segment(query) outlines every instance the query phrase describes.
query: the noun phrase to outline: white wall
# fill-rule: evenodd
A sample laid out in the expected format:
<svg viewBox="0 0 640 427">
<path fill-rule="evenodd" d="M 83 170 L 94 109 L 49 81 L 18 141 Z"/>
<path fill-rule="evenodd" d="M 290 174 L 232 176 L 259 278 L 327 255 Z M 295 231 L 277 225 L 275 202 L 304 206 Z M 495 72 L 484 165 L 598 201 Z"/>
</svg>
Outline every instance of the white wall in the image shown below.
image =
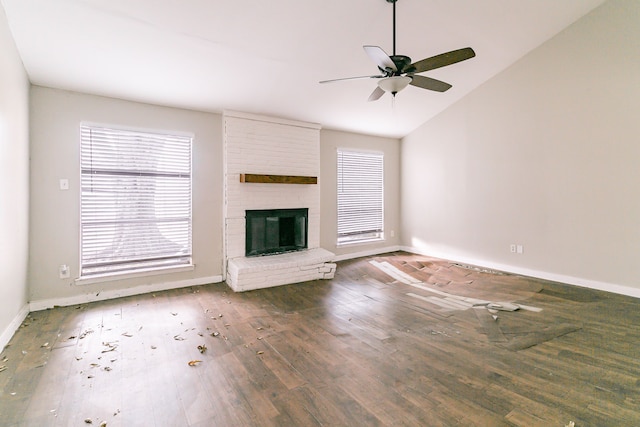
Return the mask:
<svg viewBox="0 0 640 427">
<path fill-rule="evenodd" d="M 402 243 L 421 252 L 506 268 L 539 276 L 640 296 L 640 139 L 640 3 L 636 0 L 611 0 L 589 14 L 405 138 L 402 143 Z M 524 245 L 524 254 L 513 254 L 508 250 L 511 243 Z"/>
<path fill-rule="evenodd" d="M 320 135 L 321 172 L 320 176 L 321 190 L 321 235 L 320 239 L 321 247 L 335 253 L 338 260 L 363 255 L 379 253 L 391 250 L 397 250 L 400 243 L 399 233 L 400 225 L 400 141 L 396 139 L 370 136 L 333 130 L 322 129 Z M 384 224 L 385 240 L 381 242 L 350 245 L 336 246 L 337 232 L 337 152 L 339 148 L 384 152 Z"/>
<path fill-rule="evenodd" d="M 0 4 L 0 236 L 0 352 L 26 314 L 27 292 L 28 231 L 29 203 L 28 191 L 29 185 L 29 162 L 28 105 L 29 83 L 8 26 L 4 10 Z"/>
<path fill-rule="evenodd" d="M 222 268 L 222 115 L 163 107 L 33 86 L 31 92 L 31 223 L 29 277 L 31 306 L 37 308 L 55 303 L 62 304 L 128 294 L 134 292 L 221 280 Z M 193 218 L 193 261 L 196 268 L 192 271 L 126 279 L 87 285 L 77 285 L 73 279 L 79 275 L 79 125 L 83 121 L 154 130 L 163 130 L 193 133 Z M 65 263 L 71 267 L 71 279 L 58 279 L 58 266 Z M 61 191 L 58 184 L 61 178 L 69 178 L 69 191 Z"/>
</svg>

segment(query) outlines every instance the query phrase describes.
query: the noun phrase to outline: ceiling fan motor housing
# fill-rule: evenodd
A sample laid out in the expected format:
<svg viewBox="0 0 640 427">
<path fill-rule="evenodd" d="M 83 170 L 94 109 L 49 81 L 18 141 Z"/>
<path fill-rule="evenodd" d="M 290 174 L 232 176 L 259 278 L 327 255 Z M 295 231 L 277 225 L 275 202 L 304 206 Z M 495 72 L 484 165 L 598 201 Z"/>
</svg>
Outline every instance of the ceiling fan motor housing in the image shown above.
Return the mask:
<svg viewBox="0 0 640 427">
<path fill-rule="evenodd" d="M 389 56 L 396 66 L 397 71 L 394 75 L 398 75 L 415 71 L 415 67 L 411 67 L 411 58 L 407 56 L 403 55 L 393 55 Z"/>
</svg>

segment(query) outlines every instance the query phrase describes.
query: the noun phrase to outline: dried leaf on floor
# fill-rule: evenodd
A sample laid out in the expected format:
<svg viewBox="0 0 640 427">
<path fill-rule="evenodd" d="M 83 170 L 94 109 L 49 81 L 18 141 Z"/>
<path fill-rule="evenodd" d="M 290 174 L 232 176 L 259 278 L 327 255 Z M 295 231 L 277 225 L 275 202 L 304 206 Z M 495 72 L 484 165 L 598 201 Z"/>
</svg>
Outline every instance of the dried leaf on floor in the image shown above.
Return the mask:
<svg viewBox="0 0 640 427">
<path fill-rule="evenodd" d="M 0 372 L 1 372 L 7 369 L 7 366 L 6 365 L 2 365 L 1 367 L 0 365 Z"/>
<path fill-rule="evenodd" d="M 151 349 L 155 350 L 156 348 L 157 350 L 157 347 L 153 345 L 151 345 Z"/>
<path fill-rule="evenodd" d="M 47 348 L 49 346 L 49 342 L 47 342 L 43 344 L 42 343 L 41 348 Z"/>
<path fill-rule="evenodd" d="M 123 333 L 120 335 L 127 337 L 132 337 L 133 335 L 127 332 Z"/>
<path fill-rule="evenodd" d="M 79 339 L 83 339 L 89 334 L 95 332 L 91 329 L 86 329 L 79 337 Z"/>
<path fill-rule="evenodd" d="M 179 335 L 175 335 L 174 338 L 173 336 L 174 340 L 182 341 L 186 339 L 182 337 L 178 334 Z"/>
<path fill-rule="evenodd" d="M 205 353 L 207 349 L 206 345 L 202 344 L 204 345 L 198 345 L 197 348 L 201 354 L 204 354 Z"/>
<path fill-rule="evenodd" d="M 88 424 L 92 424 L 93 422 L 91 419 L 87 418 L 83 421 Z"/>
<path fill-rule="evenodd" d="M 260 350 L 262 351 L 258 351 L 256 354 L 260 355 L 264 354 L 264 351 Z"/>
<path fill-rule="evenodd" d="M 177 316 L 179 314 L 176 312 L 171 312 L 172 317 L 173 316 Z"/>
<path fill-rule="evenodd" d="M 188 362 L 188 365 L 191 366 L 195 366 L 199 363 L 203 361 L 200 360 L 192 360 Z"/>
<path fill-rule="evenodd" d="M 210 334 L 212 337 L 216 337 L 219 336 L 219 332 L 214 332 Z"/>
<path fill-rule="evenodd" d="M 100 425 L 100 427 L 107 427 L 107 424 L 104 420 Z"/>
</svg>

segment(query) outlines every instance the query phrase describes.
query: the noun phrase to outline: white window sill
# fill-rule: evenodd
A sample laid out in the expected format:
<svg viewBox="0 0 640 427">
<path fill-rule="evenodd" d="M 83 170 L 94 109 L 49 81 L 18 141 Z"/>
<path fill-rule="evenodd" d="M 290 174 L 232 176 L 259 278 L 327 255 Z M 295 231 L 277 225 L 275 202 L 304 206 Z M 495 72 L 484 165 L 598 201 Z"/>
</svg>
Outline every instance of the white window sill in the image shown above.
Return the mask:
<svg viewBox="0 0 640 427">
<path fill-rule="evenodd" d="M 134 272 L 116 273 L 94 275 L 81 277 L 75 279 L 75 285 L 86 285 L 121 280 L 132 278 L 150 276 L 189 271 L 193 271 L 195 267 L 195 264 L 185 265 L 140 270 Z"/>
<path fill-rule="evenodd" d="M 336 247 L 338 248 L 348 246 L 354 246 L 363 245 L 380 242 L 384 242 L 386 240 L 382 237 L 380 238 L 376 238 L 357 240 L 347 242 L 337 243 L 336 242 Z"/>
</svg>

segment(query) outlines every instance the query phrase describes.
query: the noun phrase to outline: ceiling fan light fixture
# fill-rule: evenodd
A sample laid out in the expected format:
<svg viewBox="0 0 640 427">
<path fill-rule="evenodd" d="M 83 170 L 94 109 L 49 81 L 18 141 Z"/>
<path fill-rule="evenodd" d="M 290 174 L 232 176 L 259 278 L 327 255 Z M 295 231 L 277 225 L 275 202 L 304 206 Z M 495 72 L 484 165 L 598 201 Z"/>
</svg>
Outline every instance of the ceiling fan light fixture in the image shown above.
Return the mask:
<svg viewBox="0 0 640 427">
<path fill-rule="evenodd" d="M 386 92 L 389 92 L 395 95 L 398 92 L 402 90 L 412 81 L 411 77 L 405 76 L 392 76 L 378 80 L 378 86 Z"/>
</svg>

